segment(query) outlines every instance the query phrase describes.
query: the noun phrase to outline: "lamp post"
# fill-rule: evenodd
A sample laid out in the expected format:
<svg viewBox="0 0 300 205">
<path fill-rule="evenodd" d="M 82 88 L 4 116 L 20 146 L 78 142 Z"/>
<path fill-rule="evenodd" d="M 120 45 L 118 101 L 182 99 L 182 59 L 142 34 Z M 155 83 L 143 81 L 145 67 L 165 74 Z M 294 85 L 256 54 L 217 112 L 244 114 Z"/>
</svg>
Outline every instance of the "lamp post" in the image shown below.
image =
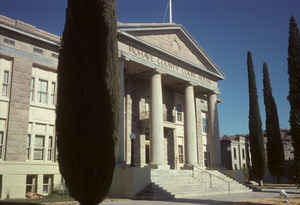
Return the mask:
<svg viewBox="0 0 300 205">
<path fill-rule="evenodd" d="M 131 165 L 129 166 L 134 167 L 134 141 L 136 137 L 134 133 L 131 133 L 130 137 L 131 141 Z"/>
</svg>

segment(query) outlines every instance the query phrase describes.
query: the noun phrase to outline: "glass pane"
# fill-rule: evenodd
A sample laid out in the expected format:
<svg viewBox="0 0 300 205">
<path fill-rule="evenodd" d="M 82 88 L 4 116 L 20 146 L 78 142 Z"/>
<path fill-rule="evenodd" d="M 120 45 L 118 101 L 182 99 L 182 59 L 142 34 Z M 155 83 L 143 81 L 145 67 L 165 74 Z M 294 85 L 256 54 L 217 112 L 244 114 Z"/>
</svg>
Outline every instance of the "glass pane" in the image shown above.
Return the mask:
<svg viewBox="0 0 300 205">
<path fill-rule="evenodd" d="M 55 82 L 52 82 L 51 92 L 54 96 L 55 92 Z"/>
<path fill-rule="evenodd" d="M 0 143 L 2 146 L 3 142 L 3 136 L 4 134 L 1 130 L 0 135 Z"/>
<path fill-rule="evenodd" d="M 2 82 L 7 83 L 8 83 L 9 75 L 9 71 L 4 71 L 4 81 Z"/>
<path fill-rule="evenodd" d="M 34 149 L 34 160 L 43 160 L 43 149 Z"/>
<path fill-rule="evenodd" d="M 49 136 L 48 147 L 51 148 L 52 148 L 53 144 L 53 137 L 51 136 Z"/>
<path fill-rule="evenodd" d="M 31 143 L 31 136 L 32 135 L 28 134 L 27 139 L 27 147 L 30 147 Z"/>
<path fill-rule="evenodd" d="M 48 187 L 50 186 L 46 185 L 43 185 L 43 191 L 44 193 L 48 193 Z"/>
<path fill-rule="evenodd" d="M 45 136 L 37 135 L 35 138 L 35 146 L 38 147 L 44 147 L 44 142 Z"/>
<path fill-rule="evenodd" d="M 32 78 L 31 85 L 31 89 L 34 89 L 35 87 L 35 78 Z"/>
</svg>

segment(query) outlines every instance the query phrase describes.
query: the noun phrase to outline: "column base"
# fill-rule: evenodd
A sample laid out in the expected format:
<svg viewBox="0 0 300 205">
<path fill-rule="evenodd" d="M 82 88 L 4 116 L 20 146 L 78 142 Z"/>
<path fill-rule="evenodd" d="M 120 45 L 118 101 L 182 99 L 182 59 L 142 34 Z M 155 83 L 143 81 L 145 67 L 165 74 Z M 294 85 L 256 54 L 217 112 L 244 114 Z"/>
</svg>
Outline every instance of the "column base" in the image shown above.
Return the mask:
<svg viewBox="0 0 300 205">
<path fill-rule="evenodd" d="M 148 166 L 153 169 L 161 169 L 166 170 L 170 169 L 170 166 L 168 165 L 161 165 L 153 164 L 149 164 Z"/>
<path fill-rule="evenodd" d="M 190 170 L 192 170 L 200 168 L 200 166 L 199 165 L 185 164 L 184 163 L 183 169 Z"/>
</svg>

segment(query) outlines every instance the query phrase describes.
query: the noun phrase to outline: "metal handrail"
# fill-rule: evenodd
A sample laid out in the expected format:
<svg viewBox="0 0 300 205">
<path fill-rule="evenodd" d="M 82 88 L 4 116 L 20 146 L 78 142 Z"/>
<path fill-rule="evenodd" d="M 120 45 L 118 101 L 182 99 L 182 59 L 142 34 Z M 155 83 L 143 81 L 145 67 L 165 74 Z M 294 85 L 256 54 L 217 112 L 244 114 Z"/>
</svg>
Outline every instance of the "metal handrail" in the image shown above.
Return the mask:
<svg viewBox="0 0 300 205">
<path fill-rule="evenodd" d="M 202 173 L 205 173 L 209 175 L 210 181 L 209 186 L 210 184 L 210 188 L 212 188 L 212 177 L 218 178 L 219 179 L 223 181 L 228 184 L 228 192 L 229 194 L 231 190 L 230 189 L 230 181 L 227 180 L 221 177 L 209 172 L 204 170 L 199 170 L 199 169 L 197 170 L 199 174 Z M 193 168 L 193 177 L 196 178 L 200 177 L 199 176 L 199 175 L 196 177 L 195 177 L 194 173 L 195 171 Z"/>
</svg>

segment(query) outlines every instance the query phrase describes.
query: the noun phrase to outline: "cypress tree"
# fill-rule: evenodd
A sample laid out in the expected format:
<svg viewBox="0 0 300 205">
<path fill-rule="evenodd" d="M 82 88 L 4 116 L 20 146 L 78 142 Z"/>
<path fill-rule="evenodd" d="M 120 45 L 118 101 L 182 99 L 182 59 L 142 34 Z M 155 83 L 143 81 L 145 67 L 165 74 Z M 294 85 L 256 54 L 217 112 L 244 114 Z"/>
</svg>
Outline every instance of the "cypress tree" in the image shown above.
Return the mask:
<svg viewBox="0 0 300 205">
<path fill-rule="evenodd" d="M 296 23 L 294 17 L 291 17 L 289 27 L 289 37 L 288 58 L 288 62 L 289 84 L 289 97 L 288 97 L 290 104 L 291 109 L 290 112 L 290 121 L 291 133 L 293 141 L 294 152 L 296 172 L 296 183 L 300 184 L 300 40 L 299 31 Z"/>
<path fill-rule="evenodd" d="M 58 85 L 57 108 L 56 127 L 59 168 L 71 196 L 84 205 L 94 205 L 99 203 L 104 199 L 108 192 L 111 184 L 115 165 L 115 152 L 118 145 L 119 127 L 119 109 L 120 103 L 119 92 L 120 86 L 119 79 L 117 41 L 117 24 L 114 0 L 90 0 L 84 1 L 72 0 L 68 0 L 68 6 L 66 12 L 66 22 L 63 34 L 58 66 Z"/>
<path fill-rule="evenodd" d="M 260 116 L 258 100 L 256 84 L 255 75 L 253 66 L 251 53 L 248 51 L 247 57 L 248 71 L 248 75 L 249 97 L 249 133 L 250 149 L 252 160 L 252 174 L 256 179 L 261 186 L 264 175 L 265 171 L 265 157 L 263 136 L 262 125 Z"/>
<path fill-rule="evenodd" d="M 266 116 L 266 125 L 267 147 L 267 157 L 268 167 L 272 176 L 277 176 L 277 183 L 279 183 L 280 179 L 284 172 L 284 153 L 279 124 L 278 114 L 276 104 L 274 98 L 272 94 L 272 90 L 269 75 L 267 63 L 263 63 L 263 70 L 264 100 Z"/>
</svg>

